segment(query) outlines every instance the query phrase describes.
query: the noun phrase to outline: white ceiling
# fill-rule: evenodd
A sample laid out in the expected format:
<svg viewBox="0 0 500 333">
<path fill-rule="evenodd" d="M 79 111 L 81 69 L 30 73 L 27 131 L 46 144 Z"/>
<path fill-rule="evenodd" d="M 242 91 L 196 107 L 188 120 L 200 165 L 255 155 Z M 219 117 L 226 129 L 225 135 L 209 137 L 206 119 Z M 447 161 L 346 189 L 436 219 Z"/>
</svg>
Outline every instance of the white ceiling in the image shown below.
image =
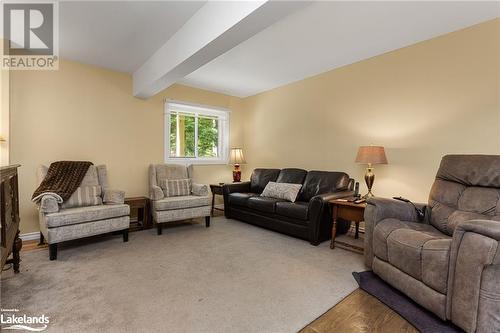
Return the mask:
<svg viewBox="0 0 500 333">
<path fill-rule="evenodd" d="M 301 9 L 253 36 L 185 77 L 179 83 L 242 97 L 248 96 L 390 51 L 494 18 L 499 16 L 500 3 L 496 2 L 316 2 Z M 79 1 L 75 2 L 60 2 L 60 57 L 124 72 L 134 73 L 160 47 L 166 43 L 203 5 L 205 1 L 155 1 L 112 1 L 106 2 Z"/>
<path fill-rule="evenodd" d="M 499 2 L 411 2 L 399 1 L 397 2 L 321 2 L 310 5 L 266 29 L 187 76 L 181 82 L 187 85 L 193 86 L 241 97 L 249 96 L 346 65 L 488 20 L 498 16 Z"/>
<path fill-rule="evenodd" d="M 68 59 L 99 66 L 119 71 L 131 73 L 139 67 L 162 45 L 203 5 L 205 1 L 76 1 L 61 2 L 59 4 L 59 28 L 60 40 L 59 45 L 61 58 Z"/>
</svg>

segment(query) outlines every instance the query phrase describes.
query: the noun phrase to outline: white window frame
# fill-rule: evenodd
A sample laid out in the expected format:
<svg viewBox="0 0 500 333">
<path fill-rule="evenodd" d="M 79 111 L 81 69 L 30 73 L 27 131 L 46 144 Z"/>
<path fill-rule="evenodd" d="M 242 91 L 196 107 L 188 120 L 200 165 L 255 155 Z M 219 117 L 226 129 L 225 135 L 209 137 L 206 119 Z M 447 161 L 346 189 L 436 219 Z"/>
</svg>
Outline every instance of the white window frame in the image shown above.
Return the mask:
<svg viewBox="0 0 500 333">
<path fill-rule="evenodd" d="M 164 107 L 164 159 L 165 163 L 197 164 L 227 164 L 229 159 L 229 142 L 230 134 L 229 132 L 230 110 L 222 108 L 195 104 L 172 100 L 166 100 Z M 219 127 L 218 129 L 219 137 L 218 141 L 219 157 L 197 157 L 198 149 L 197 145 L 198 135 L 197 130 L 199 126 L 195 125 L 195 157 L 170 157 L 170 116 L 172 112 L 179 112 L 191 114 L 195 115 L 195 121 L 197 124 L 199 115 L 214 116 L 218 118 Z"/>
</svg>

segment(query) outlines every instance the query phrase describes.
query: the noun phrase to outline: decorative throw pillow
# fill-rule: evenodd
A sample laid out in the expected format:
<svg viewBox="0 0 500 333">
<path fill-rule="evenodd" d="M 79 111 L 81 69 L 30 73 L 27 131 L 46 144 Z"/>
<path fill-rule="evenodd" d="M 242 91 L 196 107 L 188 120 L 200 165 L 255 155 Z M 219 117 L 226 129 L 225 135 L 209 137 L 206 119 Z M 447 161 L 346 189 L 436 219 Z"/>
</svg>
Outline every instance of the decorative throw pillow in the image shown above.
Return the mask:
<svg viewBox="0 0 500 333">
<path fill-rule="evenodd" d="M 89 206 L 102 205 L 102 195 L 101 197 L 102 191 L 101 186 L 84 186 L 82 187 L 78 187 L 68 200 L 62 203 L 61 207 L 64 208 L 82 207 Z"/>
<path fill-rule="evenodd" d="M 191 194 L 191 179 L 175 179 L 171 180 L 167 179 L 160 180 L 160 186 L 164 193 L 165 197 L 182 196 L 187 196 Z"/>
<path fill-rule="evenodd" d="M 284 183 L 268 182 L 261 195 L 263 197 L 267 197 L 279 199 L 283 199 L 288 201 L 295 202 L 298 194 L 302 186 L 301 184 Z"/>
</svg>

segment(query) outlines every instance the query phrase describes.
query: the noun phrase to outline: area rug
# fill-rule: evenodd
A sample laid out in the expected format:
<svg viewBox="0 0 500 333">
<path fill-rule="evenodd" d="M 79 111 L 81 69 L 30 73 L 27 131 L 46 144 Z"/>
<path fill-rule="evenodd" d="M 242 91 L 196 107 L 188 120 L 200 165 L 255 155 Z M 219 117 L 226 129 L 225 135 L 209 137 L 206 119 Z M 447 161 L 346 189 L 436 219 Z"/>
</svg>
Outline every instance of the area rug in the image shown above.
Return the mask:
<svg viewBox="0 0 500 333">
<path fill-rule="evenodd" d="M 218 217 L 213 220 L 210 228 L 205 228 L 203 221 L 166 228 L 159 237 L 154 229 L 130 233 L 129 243 L 123 243 L 120 235 L 69 243 L 60 247 L 57 261 L 49 261 L 47 248 L 22 253 L 21 272 L 15 276 L 11 270 L 1 273 L 1 308 L 6 309 L 19 309 L 19 314 L 49 316 L 48 332 L 296 332 L 340 301 L 358 287 L 350 272 L 364 269 L 362 255 L 339 249 L 331 250 L 327 241 L 316 247 L 307 242 L 241 222 Z"/>
<path fill-rule="evenodd" d="M 367 292 L 378 299 L 403 317 L 422 333 L 455 333 L 463 331 L 452 324 L 441 320 L 430 312 L 414 302 L 402 293 L 389 285 L 371 271 L 365 271 L 360 273 L 354 272 L 352 273 L 360 288 Z"/>
</svg>

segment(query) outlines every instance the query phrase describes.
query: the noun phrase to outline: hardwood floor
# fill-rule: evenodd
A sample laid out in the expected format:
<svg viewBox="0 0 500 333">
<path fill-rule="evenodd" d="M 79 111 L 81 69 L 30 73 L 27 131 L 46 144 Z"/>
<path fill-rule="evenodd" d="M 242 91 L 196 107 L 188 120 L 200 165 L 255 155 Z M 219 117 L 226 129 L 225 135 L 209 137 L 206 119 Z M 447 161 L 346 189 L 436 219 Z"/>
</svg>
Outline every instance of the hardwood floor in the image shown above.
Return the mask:
<svg viewBox="0 0 500 333">
<path fill-rule="evenodd" d="M 357 289 L 338 304 L 302 329 L 299 333 L 332 333 L 336 332 L 349 333 L 363 333 L 367 332 L 374 333 L 397 332 L 408 333 L 419 333 L 414 327 L 395 312 L 372 296 L 360 289 Z M 25 241 L 23 245 L 22 251 L 29 251 L 47 248 L 47 244 L 39 246 L 37 241 Z"/>
<path fill-rule="evenodd" d="M 298 333 L 319 333 L 342 332 L 357 333 L 366 332 L 375 333 L 389 332 L 418 333 L 418 331 L 409 323 L 395 312 L 378 300 L 361 289 L 357 289 L 338 304 L 304 328 Z"/>
<path fill-rule="evenodd" d="M 28 241 L 23 241 L 23 246 L 21 250 L 21 252 L 26 251 L 36 250 L 37 249 L 48 248 L 48 244 L 38 245 L 39 241 L 37 240 L 30 240 Z"/>
</svg>

